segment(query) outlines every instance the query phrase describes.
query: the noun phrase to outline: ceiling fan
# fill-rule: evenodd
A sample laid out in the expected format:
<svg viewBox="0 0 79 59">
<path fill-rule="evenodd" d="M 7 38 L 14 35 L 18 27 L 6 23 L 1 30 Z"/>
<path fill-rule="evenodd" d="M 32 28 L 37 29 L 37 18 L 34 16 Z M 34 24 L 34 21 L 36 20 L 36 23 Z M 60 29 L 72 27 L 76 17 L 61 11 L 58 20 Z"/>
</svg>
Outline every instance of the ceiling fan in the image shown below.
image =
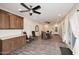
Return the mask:
<svg viewBox="0 0 79 59">
<path fill-rule="evenodd" d="M 47 21 L 44 23 L 50 24 L 52 22 Z"/>
<path fill-rule="evenodd" d="M 26 8 L 26 10 L 22 10 L 19 12 L 30 12 L 29 15 L 30 13 L 30 17 L 33 13 L 40 14 L 42 13 L 40 12 L 36 11 L 42 7 L 39 5 L 38 5 L 35 7 L 33 8 L 30 4 L 29 7 L 24 4 L 25 3 L 21 3 L 19 4 Z"/>
</svg>

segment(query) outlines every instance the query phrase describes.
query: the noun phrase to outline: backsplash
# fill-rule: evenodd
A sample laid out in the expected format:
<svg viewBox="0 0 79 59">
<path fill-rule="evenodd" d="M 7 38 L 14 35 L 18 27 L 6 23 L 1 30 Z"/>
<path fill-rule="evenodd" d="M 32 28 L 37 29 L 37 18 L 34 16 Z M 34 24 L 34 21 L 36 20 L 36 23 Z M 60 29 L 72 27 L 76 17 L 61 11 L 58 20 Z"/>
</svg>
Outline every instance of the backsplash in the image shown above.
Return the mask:
<svg viewBox="0 0 79 59">
<path fill-rule="evenodd" d="M 0 30 L 0 37 L 5 37 L 9 36 L 14 35 L 22 34 L 22 30 L 21 29 L 17 29 L 15 30 Z"/>
</svg>

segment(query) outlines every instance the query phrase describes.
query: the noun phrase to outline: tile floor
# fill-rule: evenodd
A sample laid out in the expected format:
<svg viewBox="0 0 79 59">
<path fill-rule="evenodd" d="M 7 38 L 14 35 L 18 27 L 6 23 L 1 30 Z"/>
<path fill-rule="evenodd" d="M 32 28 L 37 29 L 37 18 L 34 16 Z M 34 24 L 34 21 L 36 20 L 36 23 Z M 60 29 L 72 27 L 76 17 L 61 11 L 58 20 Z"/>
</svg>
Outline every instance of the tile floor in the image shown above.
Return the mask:
<svg viewBox="0 0 79 59">
<path fill-rule="evenodd" d="M 35 40 L 30 43 L 27 44 L 23 47 L 16 50 L 10 53 L 10 55 L 61 55 L 61 52 L 59 47 L 67 47 L 67 45 L 63 43 L 61 38 L 59 38 L 61 37 L 57 35 L 53 35 L 52 38 L 53 39 L 44 40 L 40 38 Z"/>
</svg>

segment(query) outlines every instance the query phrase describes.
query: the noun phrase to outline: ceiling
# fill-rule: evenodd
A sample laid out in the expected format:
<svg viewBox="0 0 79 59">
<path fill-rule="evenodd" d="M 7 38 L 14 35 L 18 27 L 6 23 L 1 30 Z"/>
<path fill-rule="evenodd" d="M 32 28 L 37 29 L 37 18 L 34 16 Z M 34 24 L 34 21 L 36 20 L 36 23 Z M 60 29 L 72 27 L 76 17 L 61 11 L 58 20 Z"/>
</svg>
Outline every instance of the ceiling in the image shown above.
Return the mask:
<svg viewBox="0 0 79 59">
<path fill-rule="evenodd" d="M 21 3 L 0 3 L 0 8 L 6 9 L 10 11 L 23 16 L 31 20 L 37 21 L 40 22 L 51 21 L 55 21 L 57 19 L 61 18 L 62 19 L 71 9 L 75 4 L 76 3 L 25 3 L 27 6 L 32 5 L 34 7 L 38 5 L 42 6 L 41 7 L 41 9 L 37 10 L 41 12 L 40 16 L 39 14 L 32 13 L 34 14 L 31 16 L 30 17 L 29 12 L 21 13 L 20 13 L 18 9 L 22 9 L 25 10 L 25 8 L 24 7 L 19 4 Z"/>
</svg>

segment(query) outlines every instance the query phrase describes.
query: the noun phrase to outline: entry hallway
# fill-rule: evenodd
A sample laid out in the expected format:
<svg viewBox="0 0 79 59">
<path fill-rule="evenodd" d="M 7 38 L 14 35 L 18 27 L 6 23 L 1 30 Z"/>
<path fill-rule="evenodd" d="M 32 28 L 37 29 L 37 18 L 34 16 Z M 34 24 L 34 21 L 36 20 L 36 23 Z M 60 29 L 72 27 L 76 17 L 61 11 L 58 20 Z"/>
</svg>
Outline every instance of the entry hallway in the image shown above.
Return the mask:
<svg viewBox="0 0 79 59">
<path fill-rule="evenodd" d="M 13 52 L 9 53 L 12 55 L 61 55 L 60 47 L 66 47 L 68 46 L 64 43 L 62 41 L 61 37 L 58 35 L 54 35 L 53 34 L 52 39 L 45 40 L 40 38 L 35 40 L 30 43 L 26 44 L 27 45 L 23 47 L 19 49 L 18 49 Z"/>
</svg>

